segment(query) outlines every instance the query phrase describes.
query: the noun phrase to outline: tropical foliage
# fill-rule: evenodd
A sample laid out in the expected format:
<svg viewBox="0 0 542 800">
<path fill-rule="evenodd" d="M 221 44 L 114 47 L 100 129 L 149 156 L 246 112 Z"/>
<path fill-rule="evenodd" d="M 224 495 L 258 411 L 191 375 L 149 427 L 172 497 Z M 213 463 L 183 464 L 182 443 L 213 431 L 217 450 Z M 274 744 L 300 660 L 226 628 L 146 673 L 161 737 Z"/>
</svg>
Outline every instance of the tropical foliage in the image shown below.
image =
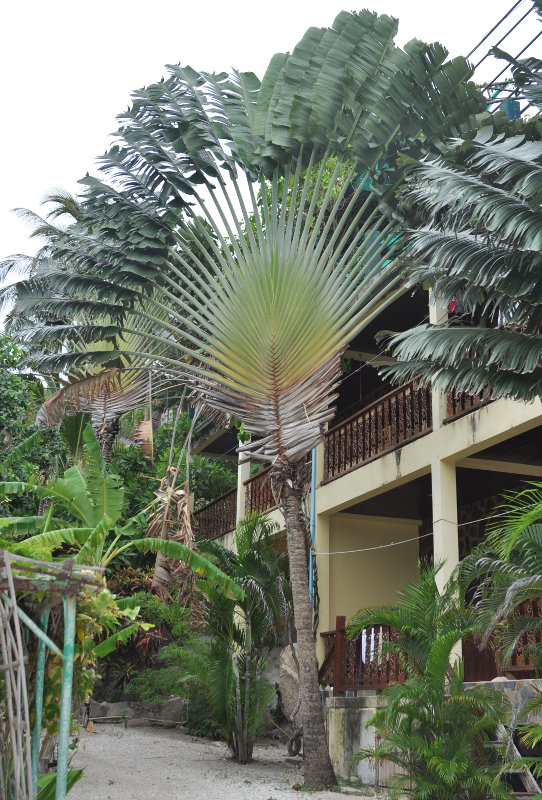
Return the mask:
<svg viewBox="0 0 542 800">
<path fill-rule="evenodd" d="M 451 581 L 440 594 L 435 578 L 438 568 L 421 565 L 418 580 L 404 587 L 395 605 L 360 611 L 349 625 L 351 636 L 368 625 L 393 625 L 398 637 L 383 648 L 382 656 L 395 649 L 407 675 L 405 682 L 389 686 L 383 693 L 384 703 L 370 721 L 378 735 L 374 749 L 361 751 L 356 759 L 370 758 L 396 765 L 390 789 L 392 796 L 407 795 L 417 800 L 484 800 L 488 797 L 509 799 L 512 795 L 507 786 L 499 781 L 504 757 L 494 743 L 498 727 L 507 721 L 511 710 L 509 701 L 502 692 L 479 685 L 469 688 L 463 686 L 464 676 L 462 660 L 456 657 L 454 650 L 463 636 L 473 631 L 474 617 L 461 605 L 457 582 Z"/>
<path fill-rule="evenodd" d="M 538 669 L 542 664 L 542 654 L 540 643 L 542 628 L 538 615 L 522 614 L 520 610 L 523 602 L 536 600 L 542 596 L 542 484 L 533 481 L 520 491 L 505 494 L 503 504 L 497 508 L 497 519 L 488 526 L 488 534 L 484 542 L 461 563 L 459 574 L 464 593 L 475 586 L 473 602 L 476 611 L 477 627 L 481 632 L 483 645 L 491 639 L 498 649 L 501 663 L 507 663 L 521 638 L 533 641 L 523 649 L 525 658 L 534 658 Z"/>
<path fill-rule="evenodd" d="M 415 800 L 484 800 L 488 798 L 512 798 L 511 790 L 499 780 L 504 756 L 498 751 L 493 741 L 499 725 L 507 721 L 511 710 L 509 701 L 502 692 L 479 685 L 465 689 L 462 661 L 458 661 L 449 669 L 453 643 L 442 638 L 431 647 L 426 669 L 422 674 L 411 677 L 405 683 L 393 685 L 383 692 L 386 704 L 376 712 L 371 721 L 379 738 L 374 750 L 364 751 L 358 757 L 390 762 L 398 770 L 392 778 L 391 797 L 410 796 Z"/>
<path fill-rule="evenodd" d="M 55 230 L 49 254 L 52 267 L 42 274 L 46 293 L 32 290 L 23 298 L 25 313 L 71 320 L 62 326 L 64 337 L 99 342 L 134 333 L 133 316 L 157 327 L 146 334 L 147 345 L 135 353 L 138 363 L 193 383 L 209 406 L 232 414 L 254 438 L 242 447 L 256 458 L 272 464 L 278 493 L 283 495 L 301 669 L 301 692 L 308 784 L 322 786 L 332 781 L 320 703 L 309 600 L 302 501 L 304 456 L 320 439 L 331 409 L 343 349 L 402 289 L 397 255 L 404 245 L 387 215 L 387 204 L 400 180 L 399 151 L 413 157 L 440 148 L 443 138 L 477 126 L 485 101 L 469 79 L 471 71 L 464 58 L 448 60 L 444 47 L 413 41 L 403 49 L 394 46 L 397 20 L 365 11 L 339 14 L 331 28 L 310 28 L 292 53 L 274 56 L 261 83 L 253 73 L 211 74 L 173 65 L 166 79 L 134 94 L 132 107 L 122 116 L 115 143 L 102 160 L 102 179 L 87 177 L 77 226 Z M 63 351 L 40 358 L 41 368 L 54 372 L 83 362 L 81 355 Z M 22 334 L 28 342 L 45 346 L 60 330 L 38 325 Z M 110 321 L 107 326 L 88 322 L 97 315 Z M 167 349 L 157 357 L 155 347 L 161 343 Z"/>
<path fill-rule="evenodd" d="M 529 400 L 541 395 L 540 330 L 542 219 L 539 202 L 542 195 L 542 151 L 540 115 L 514 123 L 510 130 L 496 133 L 492 126 L 482 127 L 473 138 L 453 138 L 438 158 L 430 157 L 414 165 L 408 173 L 409 187 L 403 199 L 404 209 L 414 228 L 408 232 L 409 246 L 405 254 L 407 283 L 429 285 L 437 302 L 444 309 L 450 304 L 460 310 L 449 322 L 419 326 L 391 337 L 391 347 L 400 364 L 384 368 L 383 373 L 398 381 L 420 378 L 425 384 L 430 381 L 444 391 L 452 388 L 472 394 L 483 392 L 495 398 L 506 396 Z M 542 63 L 533 57 L 519 62 L 510 58 L 518 90 L 534 106 L 541 107 L 540 87 Z"/>
<path fill-rule="evenodd" d="M 255 513 L 239 523 L 235 532 L 235 554 L 214 541 L 201 542 L 201 550 L 225 573 L 244 589 L 244 598 L 235 602 L 219 595 L 213 586 L 204 586 L 208 599 L 206 610 L 206 634 L 210 640 L 209 660 L 204 665 L 206 680 L 213 716 L 220 726 L 236 760 L 243 764 L 251 760 L 255 737 L 263 722 L 262 712 L 274 693 L 274 689 L 262 677 L 270 652 L 280 643 L 288 625 L 291 607 L 291 592 L 285 573 L 287 566 L 286 555 L 277 553 L 270 539 L 275 527 L 266 518 Z"/>
</svg>

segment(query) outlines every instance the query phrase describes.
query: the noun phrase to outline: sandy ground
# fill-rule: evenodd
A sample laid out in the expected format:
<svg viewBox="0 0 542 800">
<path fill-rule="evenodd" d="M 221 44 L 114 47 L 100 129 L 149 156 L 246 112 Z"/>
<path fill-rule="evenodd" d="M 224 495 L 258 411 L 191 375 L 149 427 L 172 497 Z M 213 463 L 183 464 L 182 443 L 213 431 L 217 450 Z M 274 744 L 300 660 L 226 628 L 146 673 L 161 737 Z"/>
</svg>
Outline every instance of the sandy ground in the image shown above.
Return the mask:
<svg viewBox="0 0 542 800">
<path fill-rule="evenodd" d="M 70 792 L 68 800 L 166 800 L 179 798 L 195 800 L 295 800 L 300 800 L 308 795 L 291 789 L 292 785 L 303 780 L 301 766 L 287 762 L 285 745 L 270 744 L 255 747 L 253 764 L 242 766 L 232 762 L 225 744 L 188 736 L 178 729 L 148 728 L 126 728 L 121 724 L 95 725 L 93 733 L 82 731 L 78 749 L 70 766 L 84 768 L 84 777 Z M 314 792 L 307 796 L 314 800 L 338 800 L 342 795 L 329 792 Z"/>
</svg>

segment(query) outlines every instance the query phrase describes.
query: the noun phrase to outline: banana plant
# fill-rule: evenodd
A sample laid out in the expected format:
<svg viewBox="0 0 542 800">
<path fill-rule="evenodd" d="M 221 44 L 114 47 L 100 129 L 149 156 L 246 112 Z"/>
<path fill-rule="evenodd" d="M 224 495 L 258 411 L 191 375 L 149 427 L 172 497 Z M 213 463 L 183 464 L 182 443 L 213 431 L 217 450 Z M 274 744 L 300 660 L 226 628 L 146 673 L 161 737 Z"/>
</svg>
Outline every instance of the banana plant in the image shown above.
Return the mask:
<svg viewBox="0 0 542 800">
<path fill-rule="evenodd" d="M 244 596 L 241 588 L 200 554 L 177 542 L 139 536 L 146 525 L 146 514 L 142 512 L 121 525 L 117 524 L 122 514 L 124 492 L 119 476 L 108 471 L 94 432 L 89 424 L 84 431 L 85 471 L 76 465 L 68 468 L 62 477 L 55 478 L 45 486 L 17 481 L 0 483 L 0 500 L 10 495 L 32 493 L 38 498 L 49 498 L 51 502 L 45 516 L 11 517 L 0 518 L 0 535 L 6 548 L 27 556 L 49 559 L 62 548 L 69 547 L 75 563 L 107 567 L 115 557 L 131 548 L 141 551 L 162 552 L 170 558 L 181 560 L 198 575 L 210 579 L 227 597 L 236 598 Z M 32 533 L 29 537 L 19 541 L 6 539 L 13 533 Z"/>
</svg>

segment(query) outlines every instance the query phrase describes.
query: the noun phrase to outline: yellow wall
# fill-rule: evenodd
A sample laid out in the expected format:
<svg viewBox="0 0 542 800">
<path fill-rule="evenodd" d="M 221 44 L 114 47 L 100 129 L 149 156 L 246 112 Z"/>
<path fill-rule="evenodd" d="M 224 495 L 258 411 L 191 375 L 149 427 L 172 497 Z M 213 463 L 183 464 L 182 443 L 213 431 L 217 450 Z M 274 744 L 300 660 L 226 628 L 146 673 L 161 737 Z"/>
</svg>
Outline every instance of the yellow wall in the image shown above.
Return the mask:
<svg viewBox="0 0 542 800">
<path fill-rule="evenodd" d="M 394 603 L 398 588 L 416 577 L 418 557 L 418 540 L 385 549 L 329 556 L 329 582 L 330 586 L 329 617 L 330 629 L 334 627 L 335 617 L 342 614 L 349 619 L 360 607 Z M 329 551 L 340 551 L 374 547 L 411 538 L 418 537 L 418 521 L 343 514 L 331 516 L 330 522 Z"/>
</svg>

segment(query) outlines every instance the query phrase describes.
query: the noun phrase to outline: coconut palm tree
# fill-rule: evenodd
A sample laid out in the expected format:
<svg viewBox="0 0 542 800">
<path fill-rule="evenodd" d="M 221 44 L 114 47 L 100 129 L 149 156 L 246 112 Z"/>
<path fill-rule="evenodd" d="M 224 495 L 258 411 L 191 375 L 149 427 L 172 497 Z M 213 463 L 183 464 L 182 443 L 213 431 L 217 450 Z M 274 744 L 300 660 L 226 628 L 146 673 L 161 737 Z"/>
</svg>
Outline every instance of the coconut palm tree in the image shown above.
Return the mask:
<svg viewBox="0 0 542 800">
<path fill-rule="evenodd" d="M 478 124 L 485 102 L 469 79 L 471 70 L 463 58 L 448 61 L 444 47 L 413 41 L 402 50 L 393 44 L 397 21 L 365 11 L 339 14 L 331 28 L 310 28 L 291 54 L 274 55 L 261 83 L 253 73 L 211 74 L 171 65 L 167 78 L 135 93 L 132 106 L 121 118 L 115 143 L 101 161 L 102 179 L 84 178 L 83 219 L 76 230 L 67 230 L 54 241 L 55 256 L 74 267 L 49 272 L 49 295 L 27 302 L 26 313 L 44 309 L 66 320 L 99 314 L 117 322 L 106 331 L 79 324 L 81 339 L 97 341 L 133 332 L 128 316 L 161 323 L 147 334 L 148 346 L 134 354 L 165 375 L 182 376 L 203 395 L 208 405 L 239 418 L 253 439 L 241 448 L 252 457 L 271 464 L 273 480 L 284 511 L 297 632 L 307 785 L 322 787 L 333 781 L 319 690 L 307 575 L 303 461 L 308 451 L 322 439 L 324 424 L 330 419 L 341 354 L 350 340 L 402 291 L 397 255 L 403 246 L 387 213 L 400 176 L 399 151 L 414 157 L 441 145 L 443 138 Z M 71 360 L 64 352 L 43 356 L 41 366 L 57 372 Z M 25 334 L 35 342 L 47 343 L 49 334 L 46 325 Z M 154 346 L 167 345 L 168 352 L 157 357 Z"/>
</svg>

